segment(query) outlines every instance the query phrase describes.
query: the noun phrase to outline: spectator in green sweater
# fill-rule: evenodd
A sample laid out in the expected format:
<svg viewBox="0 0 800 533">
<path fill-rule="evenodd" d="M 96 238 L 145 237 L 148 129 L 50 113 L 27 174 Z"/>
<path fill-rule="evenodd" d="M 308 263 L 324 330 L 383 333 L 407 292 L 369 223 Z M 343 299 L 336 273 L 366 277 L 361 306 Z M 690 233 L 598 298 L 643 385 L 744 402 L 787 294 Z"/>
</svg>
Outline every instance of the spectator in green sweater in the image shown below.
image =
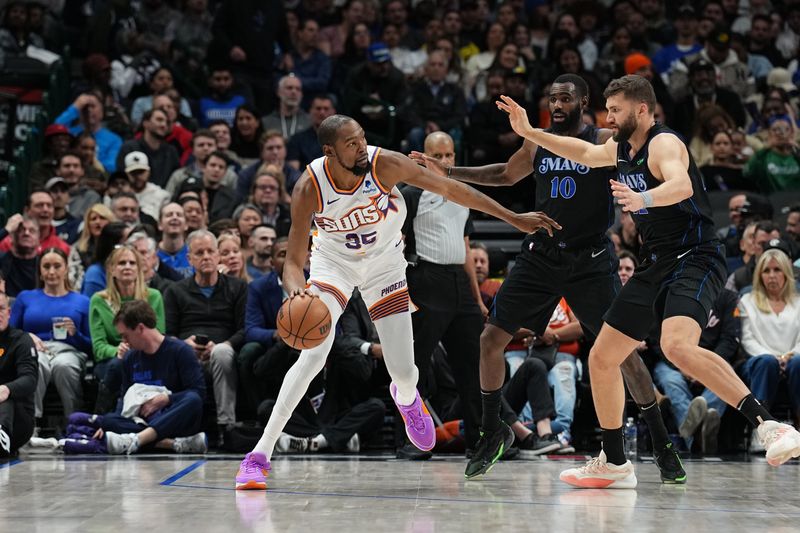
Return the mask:
<svg viewBox="0 0 800 533">
<path fill-rule="evenodd" d="M 144 261 L 138 252 L 126 245 L 119 245 L 106 260 L 107 289 L 96 293 L 91 298 L 89 312 L 89 322 L 95 361 L 94 371 L 100 383 L 95 412 L 104 413 L 113 410 L 122 382 L 122 361 L 125 354 L 130 348 L 127 343 L 123 342 L 113 323 L 114 317 L 124 302 L 136 299 L 148 302 L 155 311 L 157 319 L 156 327 L 161 333 L 165 332 L 165 319 L 164 306 L 161 294 L 155 289 L 148 288 L 143 275 L 145 268 Z"/>
<path fill-rule="evenodd" d="M 793 190 L 800 190 L 800 154 L 797 145 L 791 118 L 786 115 L 778 115 L 771 118 L 769 122 L 768 139 L 768 147 L 758 151 L 748 162 L 744 169 L 744 177 L 752 181 L 761 192 L 767 194 L 778 191 Z"/>
</svg>

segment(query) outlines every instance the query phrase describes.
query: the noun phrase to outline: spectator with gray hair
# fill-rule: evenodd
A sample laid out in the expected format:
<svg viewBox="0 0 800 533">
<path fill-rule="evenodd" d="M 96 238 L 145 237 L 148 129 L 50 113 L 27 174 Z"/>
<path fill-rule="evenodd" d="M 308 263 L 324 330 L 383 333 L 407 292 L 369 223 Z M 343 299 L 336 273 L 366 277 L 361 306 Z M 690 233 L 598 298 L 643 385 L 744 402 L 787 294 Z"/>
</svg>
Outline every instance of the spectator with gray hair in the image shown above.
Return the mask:
<svg viewBox="0 0 800 533">
<path fill-rule="evenodd" d="M 194 350 L 195 354 L 207 372 L 211 374 L 216 405 L 216 417 L 219 428 L 218 446 L 222 446 L 222 437 L 235 423 L 237 381 L 235 355 L 244 343 L 244 326 L 247 283 L 243 280 L 220 274 L 220 256 L 216 239 L 212 233 L 206 230 L 196 230 L 188 236 L 189 260 L 195 271 L 193 276 L 176 283 L 167 289 L 165 296 L 167 334 L 180 338 Z"/>
<path fill-rule="evenodd" d="M 174 282 L 184 279 L 182 275 L 164 263 L 160 261 L 156 252 L 157 248 L 157 242 L 144 231 L 137 231 L 129 236 L 127 244 L 133 247 L 142 257 L 145 264 L 144 279 L 148 286 L 162 293 Z"/>
</svg>

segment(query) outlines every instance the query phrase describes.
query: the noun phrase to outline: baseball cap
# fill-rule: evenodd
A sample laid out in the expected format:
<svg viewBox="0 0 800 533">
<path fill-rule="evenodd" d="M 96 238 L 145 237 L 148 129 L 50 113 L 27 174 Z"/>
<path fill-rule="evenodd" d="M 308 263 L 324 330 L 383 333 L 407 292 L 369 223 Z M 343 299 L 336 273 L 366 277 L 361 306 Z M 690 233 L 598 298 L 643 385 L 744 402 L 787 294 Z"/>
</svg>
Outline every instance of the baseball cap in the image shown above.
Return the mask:
<svg viewBox="0 0 800 533">
<path fill-rule="evenodd" d="M 125 172 L 127 173 L 139 170 L 150 170 L 148 157 L 143 152 L 135 151 L 127 154 L 124 159 Z"/>
<path fill-rule="evenodd" d="M 69 130 L 65 125 L 59 124 L 51 124 L 46 127 L 44 134 L 45 138 L 56 135 L 64 134 L 72 136 Z"/>
<path fill-rule="evenodd" d="M 772 249 L 777 249 L 783 252 L 791 259 L 793 256 L 790 244 L 786 240 L 779 238 L 769 240 L 766 245 L 763 246 L 764 251 Z"/>
<path fill-rule="evenodd" d="M 194 176 L 190 176 L 183 181 L 178 188 L 178 192 L 177 196 L 185 192 L 192 191 L 198 192 L 203 190 L 204 186 L 202 180 L 199 178 Z"/>
<path fill-rule="evenodd" d="M 792 81 L 792 74 L 787 69 L 780 67 L 773 68 L 768 74 L 766 81 L 768 87 L 778 87 L 788 92 L 797 91 L 797 86 Z"/>
<path fill-rule="evenodd" d="M 726 48 L 730 46 L 731 37 L 729 32 L 725 30 L 721 29 L 714 29 L 709 35 L 707 41 L 709 43 L 713 46 L 717 48 Z"/>
<path fill-rule="evenodd" d="M 369 61 L 375 63 L 381 63 L 386 62 L 391 60 L 391 56 L 388 48 L 386 44 L 381 42 L 377 42 L 370 45 L 367 56 Z"/>
<path fill-rule="evenodd" d="M 56 185 L 61 184 L 66 188 L 69 188 L 64 178 L 59 176 L 51 178 L 45 183 L 45 189 L 49 191 Z"/>
<path fill-rule="evenodd" d="M 627 75 L 631 75 L 636 73 L 644 67 L 652 65 L 652 61 L 646 56 L 640 53 L 632 53 L 627 56 L 624 61 L 624 70 Z"/>
<path fill-rule="evenodd" d="M 715 71 L 714 65 L 707 60 L 702 58 L 698 58 L 689 65 L 689 71 L 690 75 L 696 72 L 705 71 Z"/>
<path fill-rule="evenodd" d="M 763 196 L 751 193 L 745 196 L 745 200 L 741 207 L 740 212 L 743 218 L 748 216 L 759 217 L 768 220 L 772 218 L 773 214 L 773 208 L 770 202 Z"/>
</svg>

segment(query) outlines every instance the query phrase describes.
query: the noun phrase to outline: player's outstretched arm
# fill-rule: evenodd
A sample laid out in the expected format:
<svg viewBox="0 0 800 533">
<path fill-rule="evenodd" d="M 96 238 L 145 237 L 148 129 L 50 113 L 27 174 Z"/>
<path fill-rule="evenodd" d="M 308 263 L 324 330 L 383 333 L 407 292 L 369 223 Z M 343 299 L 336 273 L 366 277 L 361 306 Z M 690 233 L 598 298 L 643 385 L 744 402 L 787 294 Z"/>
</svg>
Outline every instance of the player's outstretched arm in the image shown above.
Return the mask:
<svg viewBox="0 0 800 533">
<path fill-rule="evenodd" d="M 286 292 L 290 297 L 304 293 L 306 284 L 303 269 L 307 258 L 309 237 L 312 218 L 315 211 L 321 209 L 320 201 L 317 194 L 317 190 L 307 170 L 300 177 L 294 188 L 292 196 L 291 212 L 292 222 L 289 232 L 287 253 L 284 266 L 282 279 Z"/>
<path fill-rule="evenodd" d="M 506 186 L 515 184 L 533 172 L 533 159 L 537 146 L 526 140 L 522 147 L 513 154 L 507 163 L 501 163 L 486 165 L 478 167 L 447 167 L 436 159 L 419 152 L 412 151 L 409 157 L 418 163 L 438 174 L 463 182 L 489 186 Z"/>
<path fill-rule="evenodd" d="M 596 145 L 574 137 L 551 134 L 532 127 L 528 119 L 526 110 L 509 97 L 504 95 L 496 103 L 498 108 L 509 113 L 509 119 L 512 127 L 518 135 L 562 157 L 589 167 L 599 167 L 616 166 L 616 157 L 617 143 L 610 139 L 605 144 Z"/>
<path fill-rule="evenodd" d="M 544 213 L 536 212 L 517 214 L 505 208 L 487 196 L 468 185 L 439 176 L 433 173 L 426 168 L 418 165 L 409 158 L 397 152 L 385 151 L 378 160 L 378 177 L 386 187 L 392 187 L 398 182 L 404 182 L 441 195 L 446 198 L 468 208 L 476 209 L 505 221 L 528 234 L 542 228 L 551 236 L 554 229 L 562 229 L 559 225 Z"/>
<path fill-rule="evenodd" d="M 655 188 L 641 192 L 634 191 L 624 184 L 615 180 L 611 180 L 612 193 L 617 199 L 623 210 L 632 212 L 651 207 L 661 207 L 676 204 L 692 196 L 693 189 L 690 177 L 688 173 L 689 159 L 688 152 L 684 143 L 674 135 L 668 134 L 662 134 L 653 138 L 650 144 L 648 166 L 655 177 L 663 183 Z"/>
</svg>

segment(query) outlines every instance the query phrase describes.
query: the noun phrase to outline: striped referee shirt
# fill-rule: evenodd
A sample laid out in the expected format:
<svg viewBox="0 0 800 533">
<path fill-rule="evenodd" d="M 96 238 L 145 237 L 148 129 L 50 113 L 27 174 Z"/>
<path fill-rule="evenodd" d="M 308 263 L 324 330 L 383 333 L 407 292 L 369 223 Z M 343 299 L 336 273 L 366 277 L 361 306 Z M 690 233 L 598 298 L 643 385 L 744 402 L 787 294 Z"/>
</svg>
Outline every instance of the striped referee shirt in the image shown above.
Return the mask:
<svg viewBox="0 0 800 533">
<path fill-rule="evenodd" d="M 408 214 L 403 230 L 406 237 L 406 254 L 415 253 L 421 259 L 428 262 L 443 265 L 465 264 L 466 252 L 464 238 L 472 232 L 472 224 L 469 215 L 469 209 L 446 199 L 440 195 L 412 186 L 404 186 L 401 190 L 406 202 Z"/>
</svg>

